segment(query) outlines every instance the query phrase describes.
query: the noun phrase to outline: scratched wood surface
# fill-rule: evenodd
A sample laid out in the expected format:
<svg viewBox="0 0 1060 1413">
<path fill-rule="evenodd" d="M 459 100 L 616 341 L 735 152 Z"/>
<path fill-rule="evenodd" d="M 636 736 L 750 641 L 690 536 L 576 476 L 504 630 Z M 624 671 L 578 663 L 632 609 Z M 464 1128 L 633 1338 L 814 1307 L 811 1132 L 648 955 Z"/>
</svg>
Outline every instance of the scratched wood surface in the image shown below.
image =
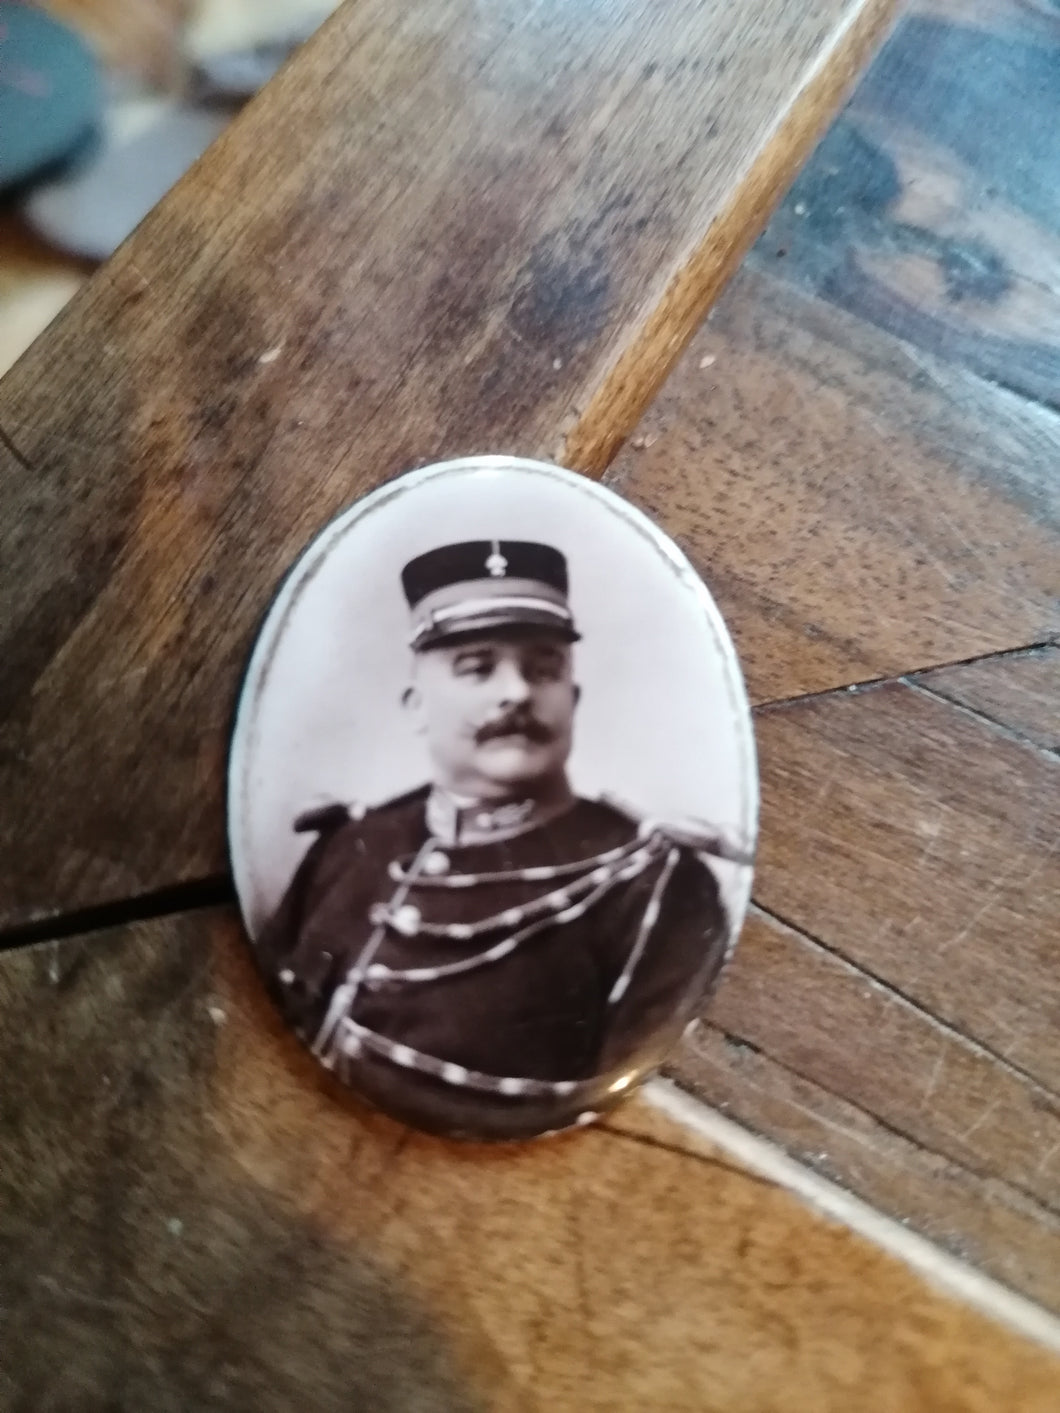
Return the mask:
<svg viewBox="0 0 1060 1413">
<path fill-rule="evenodd" d="M 1060 752 L 1060 648 L 1050 643 L 1035 649 L 919 674 L 915 680 L 923 687 L 977 714 L 990 722 L 1005 726 L 1029 741 L 1053 752 Z"/>
<path fill-rule="evenodd" d="M 931 1287 L 901 1262 L 713 1150 L 683 1127 L 635 1103 L 605 1126 L 562 1139 L 487 1149 L 414 1135 L 326 1092 L 319 1068 L 281 1028 L 258 983 L 233 914 L 227 909 L 168 918 L 8 954 L 0 971 L 0 1066 L 5 1074 L 0 1216 L 0 1404 L 10 1409 L 320 1410 L 640 1410 L 674 1413 L 850 1413 L 995 1413 L 999 1407 L 1041 1413 L 1054 1407 L 1060 1359 Z M 32 1089 L 33 1105 L 10 1101 Z"/>
<path fill-rule="evenodd" d="M 735 635 L 753 701 L 761 703 L 1039 643 L 1060 630 L 1056 566 L 1060 416 L 917 349 L 758 270 L 743 269 L 734 279 L 606 479 L 645 509 L 678 540 L 708 581 Z"/>
<path fill-rule="evenodd" d="M 1053 1308 L 1060 1308 L 1060 1058 L 1056 1022 L 1060 1000 L 1055 954 L 1060 893 L 1060 758 L 1034 740 L 1043 713 L 1038 680 L 1021 692 L 1022 682 L 1052 666 L 1051 655 L 1040 652 L 958 667 L 856 692 L 843 691 L 762 708 L 756 717 L 763 783 L 763 820 L 755 911 L 735 960 L 708 1014 L 709 1025 L 679 1055 L 674 1072 L 697 1092 L 943 1245 Z"/>
<path fill-rule="evenodd" d="M 897 29 L 614 465 L 608 480 L 647 508 L 682 542 L 710 581 L 734 630 L 757 710 L 764 816 L 752 920 L 704 1025 L 673 1065 L 681 1082 L 873 1203 L 1055 1310 L 1060 1307 L 1060 993 L 1055 964 L 1060 878 L 1058 761 L 1060 590 L 1060 422 L 1052 405 L 1051 283 L 1040 266 L 1060 225 L 1052 209 L 1060 173 L 1060 86 L 1030 82 L 1058 57 L 1058 12 L 983 0 L 973 7 L 925 6 Z M 972 190 L 1006 287 L 926 292 L 910 270 L 971 274 L 972 230 L 951 204 Z M 901 152 L 885 202 L 868 202 L 882 154 Z M 958 191 L 943 161 L 926 161 L 926 134 L 971 173 Z M 1034 213 L 1034 233 L 997 209 L 1000 199 Z M 1007 150 L 1012 182 L 996 186 L 1000 141 Z M 1032 100 L 1039 107 L 1026 143 L 1016 133 Z M 919 124 L 921 146 L 899 146 L 910 124 Z M 924 221 L 919 244 L 906 240 L 905 221 Z M 872 111 L 876 148 L 860 139 Z M 1035 308 L 1019 292 L 1042 285 Z"/>
<path fill-rule="evenodd" d="M 761 0 L 739 7 L 627 0 L 605 6 L 511 0 L 487 7 L 451 0 L 412 7 L 368 0 L 341 9 L 159 207 L 0 385 L 0 552 L 4 664 L 0 710 L 0 926 L 162 890 L 224 870 L 222 786 L 230 714 L 249 643 L 275 585 L 297 553 L 334 512 L 390 474 L 440 455 L 480 449 L 545 454 L 598 474 L 643 408 L 823 122 L 890 7 L 886 0 Z"/>
<path fill-rule="evenodd" d="M 918 4 L 865 77 L 850 104 L 796 182 L 752 259 L 755 266 L 782 267 L 785 278 L 1008 389 L 1060 409 L 1060 127 L 1056 120 L 1060 47 L 1060 12 L 1047 0 L 978 0 L 972 4 Z"/>
</svg>

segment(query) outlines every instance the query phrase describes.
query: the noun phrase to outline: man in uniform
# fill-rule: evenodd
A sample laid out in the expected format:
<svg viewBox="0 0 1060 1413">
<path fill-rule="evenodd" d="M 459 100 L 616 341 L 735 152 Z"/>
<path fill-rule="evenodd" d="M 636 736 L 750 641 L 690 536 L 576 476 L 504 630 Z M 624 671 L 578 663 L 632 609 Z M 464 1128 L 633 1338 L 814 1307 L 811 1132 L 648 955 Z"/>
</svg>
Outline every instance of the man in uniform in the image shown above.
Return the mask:
<svg viewBox="0 0 1060 1413">
<path fill-rule="evenodd" d="M 579 638 L 569 605 L 566 559 L 553 547 L 522 541 L 483 541 L 444 546 L 409 562 L 401 577 L 411 616 L 412 673 L 402 702 L 424 739 L 434 772 L 431 783 L 370 810 L 335 805 L 300 816 L 294 828 L 317 834 L 278 909 L 259 937 L 259 955 L 286 1012 L 322 1060 L 390 1107 L 444 1127 L 516 1133 L 554 1126 L 659 1058 L 689 1018 L 724 957 L 728 929 L 715 878 L 703 855 L 726 852 L 715 840 L 686 838 L 603 803 L 574 796 L 566 772 L 579 693 L 573 677 L 572 646 Z"/>
</svg>

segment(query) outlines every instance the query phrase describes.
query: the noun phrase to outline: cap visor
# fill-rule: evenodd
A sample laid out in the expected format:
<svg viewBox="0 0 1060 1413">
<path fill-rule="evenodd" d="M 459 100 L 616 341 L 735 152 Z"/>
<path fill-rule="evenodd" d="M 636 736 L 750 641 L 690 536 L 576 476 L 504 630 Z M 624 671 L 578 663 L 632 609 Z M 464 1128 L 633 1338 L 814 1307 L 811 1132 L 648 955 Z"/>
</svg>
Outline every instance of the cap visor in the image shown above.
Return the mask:
<svg viewBox="0 0 1060 1413">
<path fill-rule="evenodd" d="M 568 642 L 580 641 L 581 636 L 570 622 L 562 622 L 555 614 L 545 611 L 523 610 L 516 615 L 509 612 L 494 614 L 484 613 L 465 618 L 455 618 L 447 622 L 426 629 L 416 636 L 412 645 L 416 652 L 475 637 L 494 636 L 506 637 L 533 634 L 546 634 Z"/>
</svg>

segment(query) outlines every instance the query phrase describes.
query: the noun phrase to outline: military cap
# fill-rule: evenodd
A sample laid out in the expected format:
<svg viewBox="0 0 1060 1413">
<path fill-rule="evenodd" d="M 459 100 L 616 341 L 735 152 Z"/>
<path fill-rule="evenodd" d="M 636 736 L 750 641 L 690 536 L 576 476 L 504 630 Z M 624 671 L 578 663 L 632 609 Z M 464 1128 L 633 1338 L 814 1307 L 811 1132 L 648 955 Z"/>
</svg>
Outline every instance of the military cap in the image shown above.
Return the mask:
<svg viewBox="0 0 1060 1413">
<path fill-rule="evenodd" d="M 555 632 L 568 641 L 579 640 L 568 601 L 568 575 L 566 557 L 554 547 L 534 542 L 507 540 L 480 540 L 441 546 L 410 561 L 402 572 L 402 583 L 412 617 L 410 644 L 416 652 L 471 634 L 530 628 Z"/>
</svg>

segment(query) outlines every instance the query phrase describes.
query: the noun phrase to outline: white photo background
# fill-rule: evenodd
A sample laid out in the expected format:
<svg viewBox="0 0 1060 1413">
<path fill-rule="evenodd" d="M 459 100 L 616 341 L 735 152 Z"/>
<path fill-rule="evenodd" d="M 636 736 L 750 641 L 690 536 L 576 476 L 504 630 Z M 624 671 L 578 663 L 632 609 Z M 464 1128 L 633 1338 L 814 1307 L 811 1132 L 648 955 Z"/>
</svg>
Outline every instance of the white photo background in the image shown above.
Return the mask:
<svg viewBox="0 0 1060 1413">
<path fill-rule="evenodd" d="M 472 539 L 523 539 L 552 544 L 568 557 L 571 608 L 583 640 L 575 645 L 575 675 L 582 688 L 569 773 L 577 794 L 608 797 L 656 819 L 698 819 L 749 849 L 753 846 L 757 817 L 757 784 L 751 724 L 742 682 L 724 626 L 691 568 L 626 504 L 586 479 L 531 463 L 516 472 L 484 457 L 418 473 L 382 488 L 329 525 L 297 564 L 273 604 L 251 660 L 237 717 L 229 780 L 229 828 L 234 874 L 244 916 L 253 936 L 278 902 L 313 835 L 293 833 L 292 820 L 305 809 L 333 802 L 375 805 L 430 779 L 429 761 L 400 698 L 409 680 L 408 611 L 399 581 L 402 567 L 415 556 L 443 544 Z M 733 921 L 741 921 L 750 888 L 750 868 L 719 863 L 717 869 Z"/>
</svg>

